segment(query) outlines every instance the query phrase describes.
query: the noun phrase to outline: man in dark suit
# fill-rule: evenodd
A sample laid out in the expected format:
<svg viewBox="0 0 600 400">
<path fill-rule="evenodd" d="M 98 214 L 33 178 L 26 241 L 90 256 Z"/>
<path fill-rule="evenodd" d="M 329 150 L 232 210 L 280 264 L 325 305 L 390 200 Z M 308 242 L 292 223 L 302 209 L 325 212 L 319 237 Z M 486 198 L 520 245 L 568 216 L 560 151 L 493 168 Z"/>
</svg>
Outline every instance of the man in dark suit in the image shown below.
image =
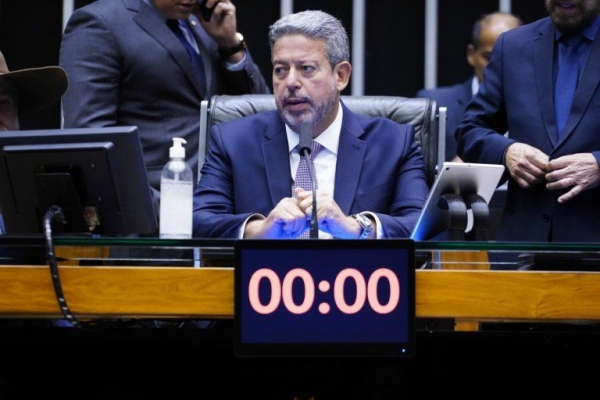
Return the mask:
<svg viewBox="0 0 600 400">
<path fill-rule="evenodd" d="M 293 189 L 294 179 L 301 160 L 297 147 L 301 133 L 307 132 L 322 149 L 314 156 L 317 184 L 317 213 L 319 238 L 361 238 L 408 237 L 415 225 L 428 193 L 423 158 L 415 141 L 413 126 L 398 124 L 385 118 L 370 118 L 353 113 L 340 100 L 340 93 L 347 87 L 351 73 L 348 36 L 340 21 L 328 14 L 318 11 L 307 11 L 285 16 L 270 27 L 269 36 L 273 67 L 273 85 L 277 109 L 215 125 L 211 128 L 209 149 L 195 193 L 194 212 L 194 237 L 255 238 L 295 238 L 308 230 L 312 204 L 312 190 Z"/>
<path fill-rule="evenodd" d="M 424 97 L 436 100 L 438 106 L 447 108 L 445 151 L 445 161 L 461 161 L 456 155 L 456 141 L 454 137 L 454 132 L 464 113 L 466 106 L 478 89 L 483 77 L 483 72 L 490 58 L 492 50 L 499 35 L 508 30 L 521 25 L 521 21 L 516 16 L 506 13 L 497 12 L 488 14 L 477 20 L 473 27 L 470 42 L 467 47 L 467 61 L 473 68 L 474 75 L 464 82 L 449 86 L 445 86 L 432 89 L 421 89 L 415 97 Z"/>
<path fill-rule="evenodd" d="M 64 128 L 99 126 L 133 125 L 139 128 L 150 184 L 158 190 L 161 170 L 168 159 L 173 137 L 183 137 L 187 143 L 187 160 L 195 174 L 198 169 L 198 147 L 200 102 L 216 94 L 270 93 L 270 91 L 237 30 L 235 7 L 229 0 L 207 0 L 207 7 L 215 7 L 209 22 L 201 18 L 196 0 L 98 0 L 75 11 L 69 20 L 63 36 L 60 52 L 60 65 L 66 70 L 70 80 L 69 89 L 63 99 Z"/>
<path fill-rule="evenodd" d="M 497 240 L 521 241 L 600 242 L 600 134 L 600 40 L 598 33 L 600 26 L 600 0 L 582 0 L 566 2 L 544 0 L 550 16 L 502 34 L 494 47 L 481 87 L 467 108 L 464 117 L 456 131 L 458 154 L 465 162 L 504 164 L 507 169 L 505 176 L 508 180 L 506 204 L 497 234 Z M 575 73 L 574 83 L 567 89 L 554 89 L 565 70 Z M 569 39 L 579 36 L 580 44 L 575 49 L 575 57 L 573 63 L 565 64 Z M 566 98 L 570 104 L 554 107 L 564 101 L 569 88 L 574 90 L 574 96 Z M 566 121 L 563 127 L 557 127 L 557 117 Z M 503 135 L 508 129 L 510 138 Z"/>
</svg>

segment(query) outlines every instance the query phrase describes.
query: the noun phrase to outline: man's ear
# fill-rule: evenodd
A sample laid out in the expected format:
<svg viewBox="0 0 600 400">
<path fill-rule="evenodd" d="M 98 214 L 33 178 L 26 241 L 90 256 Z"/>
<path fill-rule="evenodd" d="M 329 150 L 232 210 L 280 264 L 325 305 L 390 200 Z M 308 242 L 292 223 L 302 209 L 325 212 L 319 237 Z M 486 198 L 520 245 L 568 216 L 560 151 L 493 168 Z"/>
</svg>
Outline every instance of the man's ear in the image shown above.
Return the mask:
<svg viewBox="0 0 600 400">
<path fill-rule="evenodd" d="M 471 44 L 470 43 L 467 47 L 467 60 L 469 65 L 473 67 L 474 65 L 474 59 L 475 47 Z"/>
<path fill-rule="evenodd" d="M 342 92 L 348 85 L 351 74 L 352 68 L 350 63 L 346 61 L 337 64 L 334 69 L 334 74 L 336 86 L 339 92 Z"/>
</svg>

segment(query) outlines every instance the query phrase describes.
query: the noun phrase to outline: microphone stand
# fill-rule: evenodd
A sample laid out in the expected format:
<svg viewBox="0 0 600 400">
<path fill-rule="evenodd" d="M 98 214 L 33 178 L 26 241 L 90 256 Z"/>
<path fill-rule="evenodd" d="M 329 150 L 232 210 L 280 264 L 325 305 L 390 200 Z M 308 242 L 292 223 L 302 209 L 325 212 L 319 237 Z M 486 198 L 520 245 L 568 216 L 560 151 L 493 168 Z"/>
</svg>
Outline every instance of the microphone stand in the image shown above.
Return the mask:
<svg viewBox="0 0 600 400">
<path fill-rule="evenodd" d="M 316 190 L 316 176 L 313 165 L 309 157 L 312 150 L 312 139 L 313 141 L 312 128 L 306 124 L 301 127 L 298 149 L 300 154 L 305 160 L 307 162 L 312 189 L 312 210 L 310 222 L 310 232 L 309 237 L 312 239 L 318 239 L 318 222 L 317 213 Z"/>
<path fill-rule="evenodd" d="M 312 195 L 312 202 L 310 226 L 310 233 L 309 237 L 312 239 L 318 239 L 318 225 L 317 208 L 316 179 L 316 175 L 314 170 L 314 166 L 306 155 L 308 166 L 309 174 L 311 179 Z"/>
</svg>

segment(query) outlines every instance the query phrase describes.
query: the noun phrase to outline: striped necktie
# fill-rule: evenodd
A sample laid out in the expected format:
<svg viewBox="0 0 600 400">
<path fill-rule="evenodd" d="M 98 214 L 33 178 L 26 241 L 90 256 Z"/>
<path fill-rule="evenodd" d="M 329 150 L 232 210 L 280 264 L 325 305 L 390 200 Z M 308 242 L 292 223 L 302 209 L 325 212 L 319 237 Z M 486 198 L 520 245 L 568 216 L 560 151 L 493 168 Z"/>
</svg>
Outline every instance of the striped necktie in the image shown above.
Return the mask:
<svg viewBox="0 0 600 400">
<path fill-rule="evenodd" d="M 295 177 L 292 191 L 292 195 L 295 196 L 294 189 L 299 187 L 305 190 L 312 190 L 312 182 L 309 170 L 309 168 L 312 170 L 315 177 L 315 190 L 318 189 L 318 184 L 313 162 L 315 156 L 324 146 L 313 140 L 311 144 L 311 152 L 309 158 L 310 164 L 307 162 L 306 157 L 301 156 Z M 302 239 L 311 237 L 308 229 L 298 237 Z"/>
<path fill-rule="evenodd" d="M 190 58 L 194 72 L 200 85 L 201 91 L 205 97 L 206 95 L 206 76 L 203 64 L 202 59 L 198 52 L 186 37 L 186 35 L 193 41 L 193 35 L 187 23 L 183 20 L 179 20 L 167 19 L 167 25 L 175 34 L 186 50 Z M 184 30 L 186 34 L 184 35 Z"/>
</svg>

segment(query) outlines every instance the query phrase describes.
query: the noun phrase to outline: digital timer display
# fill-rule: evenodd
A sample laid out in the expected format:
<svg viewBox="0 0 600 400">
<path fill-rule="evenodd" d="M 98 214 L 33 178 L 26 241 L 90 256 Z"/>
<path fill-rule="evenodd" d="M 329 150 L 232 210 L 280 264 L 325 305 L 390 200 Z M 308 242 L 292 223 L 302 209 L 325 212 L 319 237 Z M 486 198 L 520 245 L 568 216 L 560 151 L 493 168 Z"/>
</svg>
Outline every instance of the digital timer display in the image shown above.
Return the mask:
<svg viewBox="0 0 600 400">
<path fill-rule="evenodd" d="M 242 355 L 370 355 L 375 356 L 390 355 L 409 356 L 414 350 L 414 242 L 407 239 L 372 240 L 241 240 L 236 243 L 235 300 L 236 353 Z"/>
</svg>

